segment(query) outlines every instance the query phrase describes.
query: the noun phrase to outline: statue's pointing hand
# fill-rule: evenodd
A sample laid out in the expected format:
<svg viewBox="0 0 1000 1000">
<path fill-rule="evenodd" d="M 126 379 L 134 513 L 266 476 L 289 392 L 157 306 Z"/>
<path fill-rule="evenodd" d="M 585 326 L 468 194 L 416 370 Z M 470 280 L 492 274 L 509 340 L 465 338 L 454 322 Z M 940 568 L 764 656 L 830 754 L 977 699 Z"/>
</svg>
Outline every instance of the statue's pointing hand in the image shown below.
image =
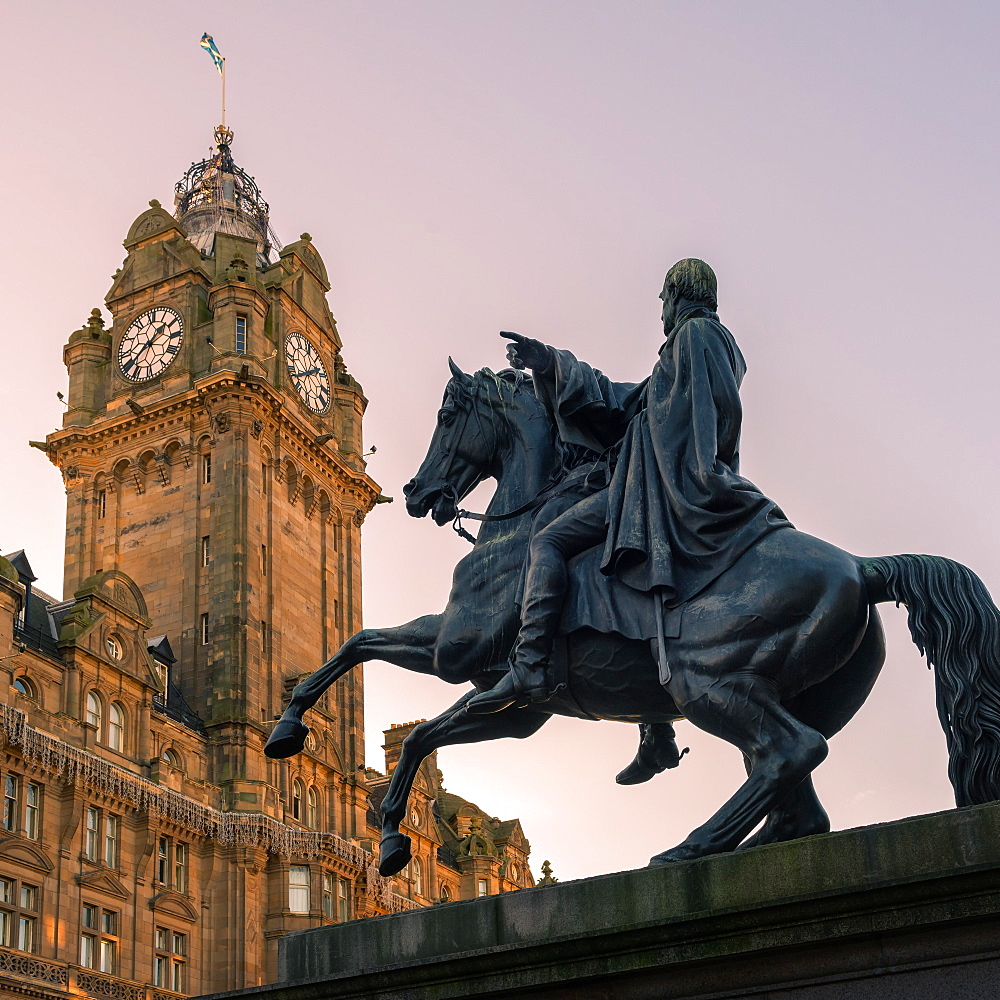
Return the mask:
<svg viewBox="0 0 1000 1000">
<path fill-rule="evenodd" d="M 533 370 L 543 371 L 548 368 L 550 361 L 548 348 L 540 341 L 512 332 L 500 332 L 500 336 L 514 342 L 507 346 L 507 358 L 513 368 L 521 370 L 527 368 Z"/>
</svg>

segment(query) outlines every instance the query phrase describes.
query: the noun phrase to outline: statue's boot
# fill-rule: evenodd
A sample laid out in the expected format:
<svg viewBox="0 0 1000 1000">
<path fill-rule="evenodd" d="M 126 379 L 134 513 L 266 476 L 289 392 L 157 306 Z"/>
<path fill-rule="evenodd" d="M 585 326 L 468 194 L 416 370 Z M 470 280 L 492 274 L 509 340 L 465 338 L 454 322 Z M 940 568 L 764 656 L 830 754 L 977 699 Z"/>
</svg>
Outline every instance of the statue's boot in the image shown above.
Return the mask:
<svg viewBox="0 0 1000 1000">
<path fill-rule="evenodd" d="M 522 708 L 532 704 L 548 700 L 552 695 L 547 668 L 553 641 L 533 629 L 534 635 L 523 637 L 519 642 L 508 671 L 494 687 L 474 696 L 467 704 L 466 709 L 473 714 L 489 714 L 501 711 L 513 705 Z"/>
<path fill-rule="evenodd" d="M 678 766 L 680 759 L 689 750 L 678 751 L 673 725 L 669 723 L 640 725 L 641 736 L 639 749 L 633 761 L 616 776 L 616 783 L 623 785 L 630 785 L 644 782 L 665 770 Z"/>
</svg>

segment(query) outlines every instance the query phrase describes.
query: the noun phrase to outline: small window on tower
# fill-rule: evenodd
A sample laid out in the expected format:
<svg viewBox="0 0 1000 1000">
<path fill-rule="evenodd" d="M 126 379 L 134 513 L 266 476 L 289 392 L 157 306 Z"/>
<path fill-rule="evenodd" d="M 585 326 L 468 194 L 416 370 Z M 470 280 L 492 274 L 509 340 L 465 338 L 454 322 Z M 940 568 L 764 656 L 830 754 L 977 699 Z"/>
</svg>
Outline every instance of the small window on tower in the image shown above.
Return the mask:
<svg viewBox="0 0 1000 1000">
<path fill-rule="evenodd" d="M 200 621 L 200 627 L 201 645 L 209 645 L 209 617 L 208 613 L 202 613 Z"/>
<path fill-rule="evenodd" d="M 212 457 L 209 453 L 202 455 L 202 484 L 210 484 L 212 481 Z"/>
<path fill-rule="evenodd" d="M 201 543 L 201 562 L 202 566 L 209 566 L 211 557 L 210 536 L 202 536 Z"/>
<path fill-rule="evenodd" d="M 261 544 L 261 560 L 262 576 L 268 576 L 268 556 L 266 544 Z"/>
<path fill-rule="evenodd" d="M 247 319 L 243 316 L 236 316 L 236 352 L 242 354 L 246 353 L 247 325 Z"/>
<path fill-rule="evenodd" d="M 107 503 L 107 491 L 102 489 L 97 493 L 97 515 L 99 519 L 103 519 L 106 515 Z"/>
</svg>

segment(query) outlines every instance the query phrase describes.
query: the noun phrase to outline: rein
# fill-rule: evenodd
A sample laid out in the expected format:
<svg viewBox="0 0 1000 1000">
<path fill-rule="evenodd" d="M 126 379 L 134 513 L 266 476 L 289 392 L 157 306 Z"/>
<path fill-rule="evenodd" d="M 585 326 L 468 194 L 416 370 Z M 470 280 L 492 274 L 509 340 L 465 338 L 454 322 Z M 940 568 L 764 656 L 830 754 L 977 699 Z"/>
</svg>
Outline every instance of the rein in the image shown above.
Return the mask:
<svg viewBox="0 0 1000 1000">
<path fill-rule="evenodd" d="M 577 470 L 558 482 L 541 490 L 535 497 L 511 511 L 501 514 L 481 514 L 462 509 L 458 509 L 451 527 L 462 537 L 474 545 L 477 540 L 462 525 L 462 520 L 467 519 L 486 523 L 510 520 L 536 510 L 550 499 L 563 493 L 580 484 L 589 484 L 590 477 L 595 473 L 604 473 L 606 482 L 610 469 L 608 462 L 604 458 Z M 449 482 L 448 487 L 453 502 L 457 505 L 457 496 L 454 488 Z"/>
</svg>

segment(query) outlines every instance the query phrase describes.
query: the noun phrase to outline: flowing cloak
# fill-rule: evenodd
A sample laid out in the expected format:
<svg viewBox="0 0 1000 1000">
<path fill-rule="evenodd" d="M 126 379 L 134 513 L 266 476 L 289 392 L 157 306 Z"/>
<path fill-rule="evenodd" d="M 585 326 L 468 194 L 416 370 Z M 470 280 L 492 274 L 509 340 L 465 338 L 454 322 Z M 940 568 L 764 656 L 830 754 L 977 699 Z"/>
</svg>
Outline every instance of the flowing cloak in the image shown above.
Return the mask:
<svg viewBox="0 0 1000 1000">
<path fill-rule="evenodd" d="M 600 570 L 637 593 L 659 592 L 665 608 L 678 607 L 708 586 L 767 533 L 791 525 L 777 505 L 739 474 L 739 442 L 742 413 L 738 391 L 747 366 L 731 334 L 710 310 L 698 308 L 682 313 L 659 353 L 658 363 L 648 379 L 637 385 L 613 382 L 567 352 L 551 350 L 551 369 L 536 379 L 536 393 L 553 414 L 561 439 L 600 452 L 622 441 L 608 491 L 608 534 L 600 559 Z M 648 627 L 614 629 L 623 633 L 648 632 Z M 576 595 L 570 603 L 576 605 L 584 595 Z"/>
</svg>

